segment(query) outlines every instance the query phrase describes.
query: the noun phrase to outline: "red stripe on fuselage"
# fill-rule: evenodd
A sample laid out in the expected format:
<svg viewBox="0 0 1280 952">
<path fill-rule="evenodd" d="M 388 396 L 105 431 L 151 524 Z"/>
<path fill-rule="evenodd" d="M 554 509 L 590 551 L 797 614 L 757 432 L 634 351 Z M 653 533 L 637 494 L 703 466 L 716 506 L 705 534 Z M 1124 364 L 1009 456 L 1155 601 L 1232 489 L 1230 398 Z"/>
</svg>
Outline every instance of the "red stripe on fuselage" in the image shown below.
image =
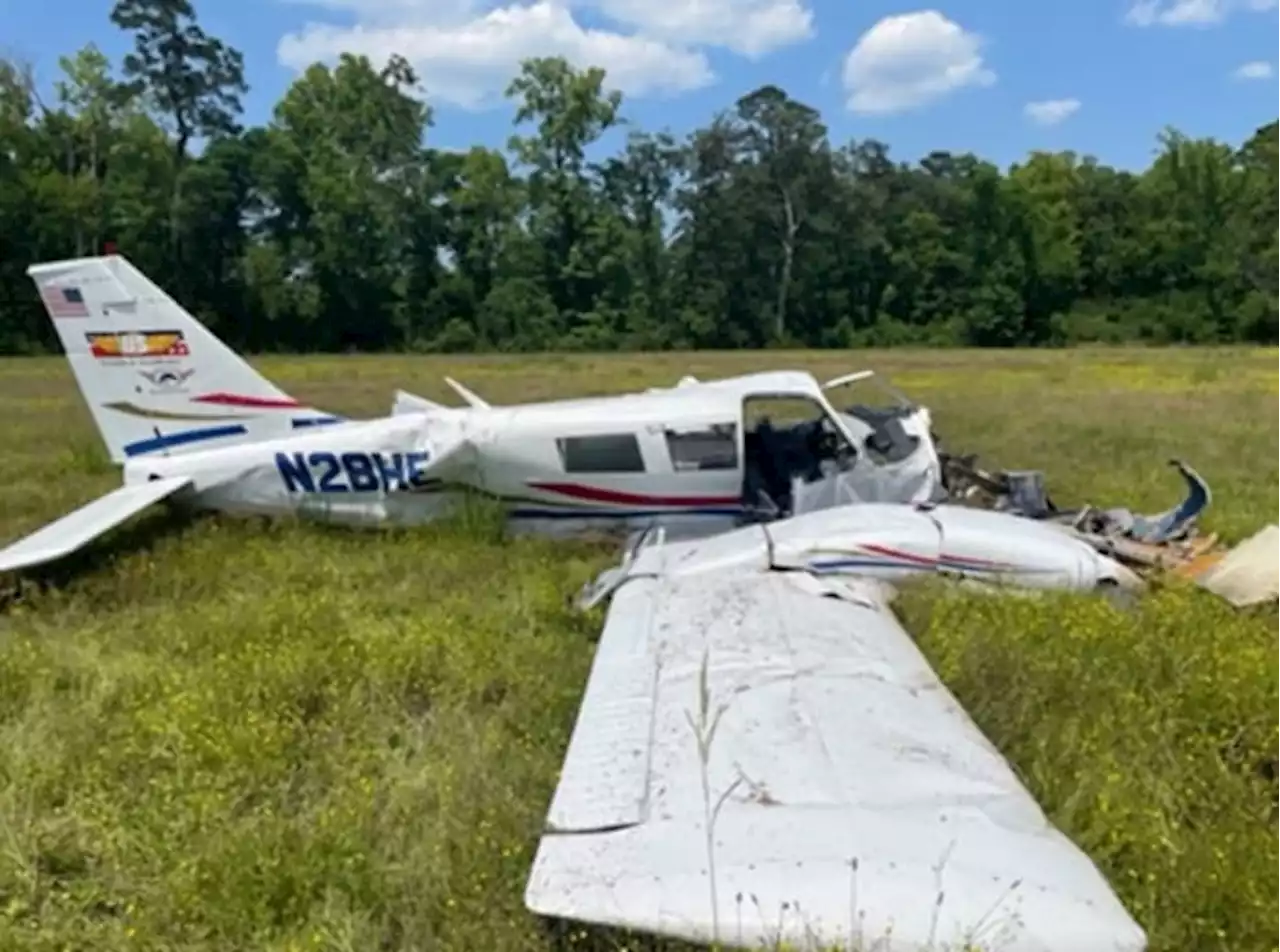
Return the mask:
<svg viewBox="0 0 1280 952">
<path fill-rule="evenodd" d="M 527 484 L 531 489 L 558 494 L 583 501 L 625 506 L 697 507 L 740 505 L 741 499 L 737 496 L 676 496 L 633 493 L 571 483 L 547 482 L 531 482 Z"/>
</svg>

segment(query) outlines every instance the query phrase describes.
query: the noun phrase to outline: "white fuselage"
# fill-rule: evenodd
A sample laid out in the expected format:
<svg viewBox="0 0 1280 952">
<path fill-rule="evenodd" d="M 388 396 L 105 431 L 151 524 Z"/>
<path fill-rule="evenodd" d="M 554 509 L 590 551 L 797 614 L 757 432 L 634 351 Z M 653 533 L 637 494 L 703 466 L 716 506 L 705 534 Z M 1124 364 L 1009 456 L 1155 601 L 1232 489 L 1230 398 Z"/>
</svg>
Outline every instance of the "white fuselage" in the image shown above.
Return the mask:
<svg viewBox="0 0 1280 952">
<path fill-rule="evenodd" d="M 126 461 L 124 468 L 125 485 L 158 477 L 185 475 L 195 478 L 191 490 L 174 501 L 196 508 L 245 515 L 294 515 L 347 525 L 420 524 L 447 512 L 448 495 L 433 491 L 423 476 L 434 457 L 433 433 L 440 427 L 424 415 L 408 415 L 369 421 L 335 423 L 277 439 L 168 456 L 148 456 Z"/>
<path fill-rule="evenodd" d="M 421 524 L 449 512 L 467 491 L 500 501 L 515 526 L 556 536 L 603 529 L 631 530 L 652 525 L 701 535 L 734 527 L 745 517 L 744 485 L 753 457 L 739 395 L 707 384 L 697 396 L 681 388 L 635 395 L 503 407 L 441 408 L 395 414 L 375 420 L 314 426 L 279 437 L 220 448 L 132 458 L 125 463 L 126 485 L 160 477 L 191 476 L 195 484 L 178 501 L 200 508 L 247 514 L 293 514 L 352 525 Z M 935 493 L 941 476 L 925 409 L 905 418 L 904 429 L 915 439 L 914 452 L 888 463 L 855 451 L 840 465 L 829 459 L 802 478 L 789 470 L 782 475 L 796 513 L 862 501 L 920 502 Z M 834 435 L 853 448 L 860 437 L 858 421 L 825 407 Z"/>
<path fill-rule="evenodd" d="M 1128 571 L 1060 529 L 1010 515 L 948 506 L 910 505 L 912 499 L 843 502 L 831 491 L 829 504 L 807 509 L 767 525 L 743 526 L 741 467 L 677 473 L 665 455 L 665 427 L 637 428 L 642 472 L 566 473 L 557 443 L 580 431 L 572 421 L 579 408 L 565 403 L 549 414 L 530 407 L 467 409 L 398 414 L 381 420 L 320 426 L 290 437 L 218 450 L 132 460 L 126 464 L 126 484 L 181 475 L 195 480 L 184 502 L 197 507 L 238 513 L 291 514 L 352 525 L 419 524 L 444 516 L 468 491 L 499 499 L 512 519 L 542 532 L 569 533 L 590 529 L 659 528 L 669 543 L 637 559 L 661 559 L 665 570 L 684 563 L 690 571 L 766 561 L 774 567 L 802 569 L 819 574 L 858 575 L 891 582 L 927 573 L 1035 588 L 1089 589 L 1110 581 L 1131 588 L 1141 583 Z M 610 429 L 625 429 L 625 414 L 610 419 Z M 599 412 L 583 409 L 583 420 L 599 420 Z M 908 496 L 917 488 L 909 479 L 903 489 Z M 857 467 L 825 480 L 838 482 Z"/>
</svg>

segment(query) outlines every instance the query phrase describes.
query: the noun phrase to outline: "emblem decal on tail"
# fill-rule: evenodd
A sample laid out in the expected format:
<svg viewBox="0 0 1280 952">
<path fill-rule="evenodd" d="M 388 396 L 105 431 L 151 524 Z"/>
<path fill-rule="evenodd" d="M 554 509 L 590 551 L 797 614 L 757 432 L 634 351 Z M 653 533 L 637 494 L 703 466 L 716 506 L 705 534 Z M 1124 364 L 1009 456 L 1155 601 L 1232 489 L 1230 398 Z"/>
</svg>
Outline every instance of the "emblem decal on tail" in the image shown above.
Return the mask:
<svg viewBox="0 0 1280 952">
<path fill-rule="evenodd" d="M 184 392 L 183 384 L 195 373 L 194 369 L 172 370 L 165 368 L 161 368 L 153 370 L 139 370 L 139 375 L 149 382 L 156 391 L 163 392 Z"/>
<path fill-rule="evenodd" d="M 190 352 L 182 331 L 176 330 L 146 331 L 140 330 L 125 332 L 90 332 L 85 335 L 93 357 L 102 360 L 114 360 L 136 358 L 168 358 L 189 356 Z"/>
</svg>

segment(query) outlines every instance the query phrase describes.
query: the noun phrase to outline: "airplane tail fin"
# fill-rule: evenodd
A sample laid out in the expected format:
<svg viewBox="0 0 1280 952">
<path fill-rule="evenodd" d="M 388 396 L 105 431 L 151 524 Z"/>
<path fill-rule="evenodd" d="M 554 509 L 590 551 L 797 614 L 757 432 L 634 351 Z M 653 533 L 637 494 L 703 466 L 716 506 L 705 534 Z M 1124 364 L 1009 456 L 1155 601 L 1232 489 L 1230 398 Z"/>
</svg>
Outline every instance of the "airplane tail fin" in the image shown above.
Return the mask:
<svg viewBox="0 0 1280 952">
<path fill-rule="evenodd" d="M 35 264 L 27 269 L 51 318 L 78 385 L 114 462 L 149 454 L 170 454 L 279 437 L 297 428 L 338 420 L 296 401 L 268 381 L 127 260 L 117 254 Z"/>
</svg>

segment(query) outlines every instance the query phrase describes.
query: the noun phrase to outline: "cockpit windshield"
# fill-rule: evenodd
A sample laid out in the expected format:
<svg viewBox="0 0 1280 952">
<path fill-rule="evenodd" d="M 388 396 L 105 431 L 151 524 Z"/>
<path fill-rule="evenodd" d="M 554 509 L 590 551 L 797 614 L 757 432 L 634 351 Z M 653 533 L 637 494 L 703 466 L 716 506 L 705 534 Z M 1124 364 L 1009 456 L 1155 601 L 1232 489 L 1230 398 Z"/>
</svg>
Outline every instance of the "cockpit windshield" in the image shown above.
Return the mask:
<svg viewBox="0 0 1280 952">
<path fill-rule="evenodd" d="M 877 464 L 892 464 L 906 460 L 918 450 L 925 435 L 920 433 L 920 427 L 911 425 L 907 422 L 922 415 L 926 435 L 929 425 L 928 414 L 880 376 L 868 371 L 832 381 L 823 386 L 825 393 L 858 443 L 858 448 Z"/>
</svg>

